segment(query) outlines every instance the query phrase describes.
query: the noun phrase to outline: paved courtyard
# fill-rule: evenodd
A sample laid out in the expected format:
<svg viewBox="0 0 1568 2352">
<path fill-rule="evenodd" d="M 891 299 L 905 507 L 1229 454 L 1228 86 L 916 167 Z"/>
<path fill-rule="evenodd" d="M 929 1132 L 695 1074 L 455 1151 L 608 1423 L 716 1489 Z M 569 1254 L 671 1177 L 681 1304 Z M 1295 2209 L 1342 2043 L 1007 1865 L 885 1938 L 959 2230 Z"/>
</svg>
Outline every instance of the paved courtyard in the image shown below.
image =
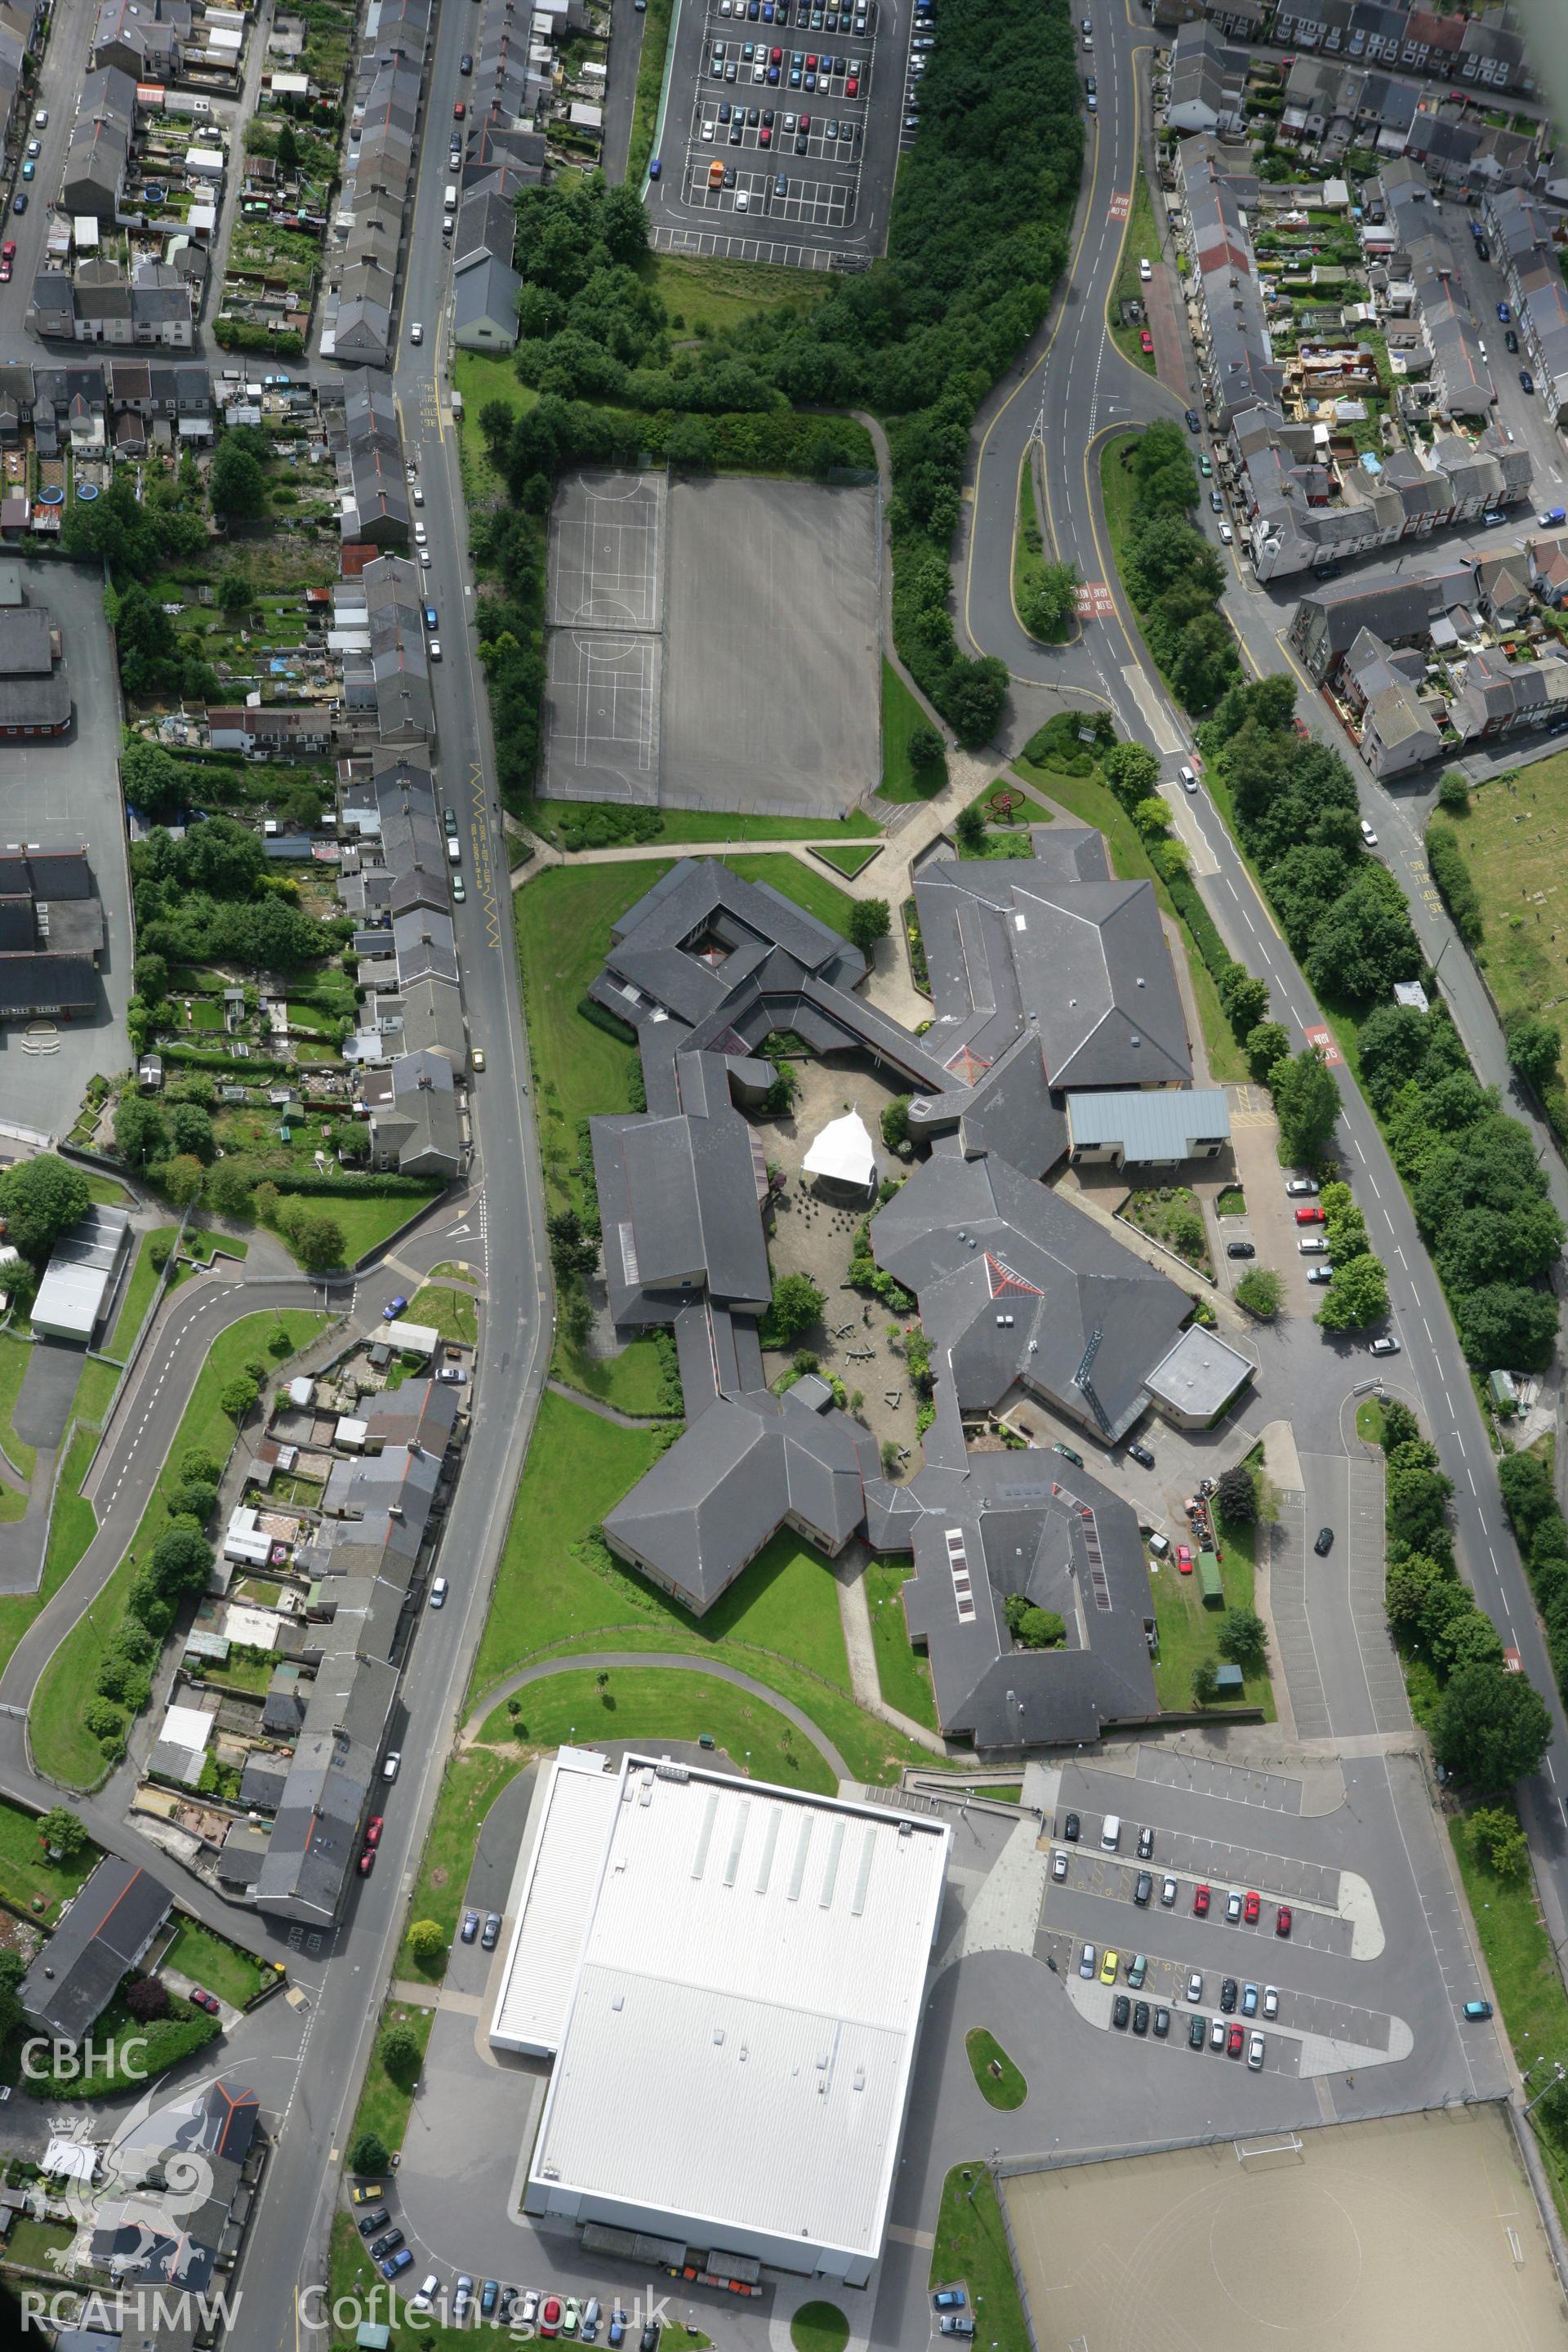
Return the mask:
<svg viewBox="0 0 1568 2352">
<path fill-rule="evenodd" d="M 26 600 L 49 610 L 61 631 L 74 712 L 71 732 L 59 741 L 0 742 L 0 846 L 86 848 L 105 917 L 107 939 L 99 1008 L 89 1019 L 47 1024 L 0 1023 L 0 1122 L 55 1138 L 69 1128 L 89 1076 L 124 1071 L 130 1059 L 125 1013 L 132 990 L 132 931 L 123 814 L 118 779 L 121 698 L 100 576 L 67 562 L 22 562 Z"/>
</svg>

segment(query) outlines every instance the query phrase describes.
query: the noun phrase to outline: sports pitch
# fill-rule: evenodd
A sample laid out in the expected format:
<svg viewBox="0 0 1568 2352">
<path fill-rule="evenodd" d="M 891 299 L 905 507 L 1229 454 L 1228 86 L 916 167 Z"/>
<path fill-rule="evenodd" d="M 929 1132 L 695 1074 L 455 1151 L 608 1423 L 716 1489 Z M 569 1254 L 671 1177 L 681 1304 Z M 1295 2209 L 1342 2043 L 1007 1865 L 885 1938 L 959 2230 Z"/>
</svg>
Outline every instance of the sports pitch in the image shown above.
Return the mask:
<svg viewBox="0 0 1568 2352">
<path fill-rule="evenodd" d="M 868 489 L 742 478 L 668 481 L 661 473 L 585 471 L 563 481 L 550 521 L 544 747 L 548 796 L 816 818 L 844 814 L 880 777 L 880 593 L 878 498 Z"/>
<path fill-rule="evenodd" d="M 1292 2352 L 1559 2352 L 1568 2346 L 1568 2316 L 1507 2115 L 1490 2105 L 1304 2131 L 1240 2162 L 1235 2142 L 1019 2176 L 1003 2183 L 1038 2352 L 1257 2352 L 1260 2345 L 1288 2341 Z"/>
</svg>

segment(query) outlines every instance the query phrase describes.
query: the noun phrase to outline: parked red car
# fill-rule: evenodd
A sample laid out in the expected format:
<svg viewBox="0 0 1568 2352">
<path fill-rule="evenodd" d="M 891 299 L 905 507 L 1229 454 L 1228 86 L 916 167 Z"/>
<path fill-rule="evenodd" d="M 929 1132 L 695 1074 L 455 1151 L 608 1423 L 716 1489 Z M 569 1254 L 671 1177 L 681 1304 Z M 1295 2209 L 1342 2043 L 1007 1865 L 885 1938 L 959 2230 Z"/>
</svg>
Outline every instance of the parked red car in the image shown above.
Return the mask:
<svg viewBox="0 0 1568 2352">
<path fill-rule="evenodd" d="M 558 2338 L 562 2316 L 562 2305 L 559 2298 L 552 2296 L 546 2298 L 542 2310 L 539 2322 L 539 2333 L 542 2337 L 549 2339 Z"/>
<path fill-rule="evenodd" d="M 1276 1929 L 1277 1937 L 1289 1937 L 1291 1932 L 1292 1914 L 1290 1906 L 1281 1904 L 1277 1908 Z"/>
<path fill-rule="evenodd" d="M 364 1841 L 366 1847 L 373 1848 L 378 1845 L 384 1825 L 384 1816 L 375 1816 L 369 1821 L 365 1828 Z"/>
<path fill-rule="evenodd" d="M 193 1986 L 190 1996 L 192 2001 L 215 2017 L 220 2013 L 220 2004 L 213 1995 L 199 1986 Z"/>
<path fill-rule="evenodd" d="M 1238 2058 L 1242 2054 L 1244 2043 L 1244 2028 L 1239 2024 L 1233 2024 L 1229 2030 L 1227 2043 L 1227 2054 L 1232 2058 Z"/>
<path fill-rule="evenodd" d="M 1152 334 L 1146 330 L 1142 330 L 1140 336 L 1141 349 L 1144 355 L 1152 355 L 1154 348 Z"/>
<path fill-rule="evenodd" d="M 1248 1891 L 1245 1897 L 1244 1914 L 1246 1924 L 1257 1924 L 1260 1915 L 1260 1898 L 1256 1891 Z"/>
<path fill-rule="evenodd" d="M 1191 1548 L 1184 1544 L 1177 1544 L 1176 1556 L 1179 1573 L 1188 1575 L 1193 1572 L 1194 1559 Z"/>
<path fill-rule="evenodd" d="M 1210 1906 L 1210 1886 L 1205 1884 L 1200 1884 L 1194 1888 L 1194 1915 L 1197 1916 L 1205 1916 L 1208 1913 Z"/>
<path fill-rule="evenodd" d="M 1325 1223 L 1325 1213 L 1321 1206 L 1314 1202 L 1299 1206 L 1295 1213 L 1295 1219 L 1298 1224 L 1303 1226 Z"/>
</svg>

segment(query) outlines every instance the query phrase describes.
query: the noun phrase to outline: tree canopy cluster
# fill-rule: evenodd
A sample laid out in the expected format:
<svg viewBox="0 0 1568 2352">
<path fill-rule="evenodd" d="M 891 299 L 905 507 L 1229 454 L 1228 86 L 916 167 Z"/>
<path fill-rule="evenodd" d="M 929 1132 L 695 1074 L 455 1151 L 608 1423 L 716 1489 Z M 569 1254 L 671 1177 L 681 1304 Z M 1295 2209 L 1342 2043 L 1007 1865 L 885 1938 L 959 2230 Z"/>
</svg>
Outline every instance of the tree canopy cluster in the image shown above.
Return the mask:
<svg viewBox="0 0 1568 2352">
<path fill-rule="evenodd" d="M 0 1212 L 7 1220 L 6 1240 L 37 1267 L 42 1268 L 60 1234 L 83 1217 L 91 1202 L 88 1181 L 81 1170 L 52 1154 L 43 1153 L 17 1161 L 0 1175 Z"/>
<path fill-rule="evenodd" d="M 331 952 L 353 925 L 322 924 L 301 910 L 295 884 L 272 874 L 258 834 L 235 820 L 218 816 L 194 827 L 178 842 L 159 826 L 131 848 L 131 867 L 140 957 L 160 958 L 163 963 L 226 961 L 250 970 L 292 971 Z"/>
<path fill-rule="evenodd" d="M 1523 1558 L 1535 1601 L 1544 1625 L 1552 1668 L 1560 1692 L 1568 1698 L 1568 1523 L 1556 1501 L 1550 1467 L 1537 1454 L 1522 1452 L 1503 1456 L 1498 1469 L 1501 1496 Z"/>
<path fill-rule="evenodd" d="M 1430 1727 L 1434 1753 L 1441 1764 L 1467 1785 L 1487 1791 L 1505 1789 L 1537 1768 L 1551 1735 L 1545 1702 L 1523 1675 L 1508 1672 L 1500 1634 L 1457 1572 L 1447 1509 L 1453 1484 L 1439 1468 L 1436 1448 L 1422 1437 L 1415 1417 L 1402 1402 L 1384 1402 L 1382 1441 L 1385 1457 L 1386 1608 L 1391 1627 L 1402 1646 L 1429 1665 L 1441 1689 Z M 1563 1583 L 1568 1592 L 1568 1547 L 1564 1544 Z"/>
<path fill-rule="evenodd" d="M 1297 730 L 1294 720 L 1296 688 L 1289 676 L 1272 675 L 1253 684 L 1233 686 L 1216 709 L 1209 731 L 1225 768 L 1237 825 L 1293 951 L 1318 995 L 1367 1006 L 1388 995 L 1395 982 L 1415 979 L 1424 961 L 1397 880 L 1363 848 L 1355 782 L 1345 762 L 1330 746 Z"/>
<path fill-rule="evenodd" d="M 1189 519 L 1201 499 L 1199 478 L 1181 426 L 1163 419 L 1142 430 L 1124 457 L 1137 490 L 1131 529 L 1122 554 L 1123 575 L 1151 650 L 1184 708 L 1196 713 L 1210 710 L 1241 673 L 1234 635 L 1217 607 L 1226 575 L 1219 555 Z"/>
<path fill-rule="evenodd" d="M 1419 1227 L 1453 1305 L 1467 1358 L 1477 1370 L 1535 1369 L 1549 1360 L 1558 1322 L 1558 1303 L 1544 1277 L 1562 1249 L 1564 1233 L 1527 1129 L 1501 1109 L 1498 1094 L 1476 1080 L 1446 1006 L 1426 1012 L 1387 1004 L 1361 1025 L 1363 1083 L 1384 1123 L 1393 1157 L 1409 1190 Z"/>
</svg>

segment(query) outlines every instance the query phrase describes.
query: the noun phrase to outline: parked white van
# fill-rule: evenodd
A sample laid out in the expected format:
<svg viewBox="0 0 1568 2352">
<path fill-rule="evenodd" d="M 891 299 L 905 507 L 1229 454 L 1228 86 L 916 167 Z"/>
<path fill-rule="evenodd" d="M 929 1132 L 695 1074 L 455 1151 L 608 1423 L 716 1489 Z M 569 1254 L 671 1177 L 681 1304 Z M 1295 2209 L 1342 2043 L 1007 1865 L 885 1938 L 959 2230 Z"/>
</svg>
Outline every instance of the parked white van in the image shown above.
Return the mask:
<svg viewBox="0 0 1568 2352">
<path fill-rule="evenodd" d="M 1100 1836 L 1100 1844 L 1105 1851 L 1116 1851 L 1119 1846 L 1121 1824 L 1118 1815 L 1112 1814 L 1104 1818 Z"/>
</svg>

